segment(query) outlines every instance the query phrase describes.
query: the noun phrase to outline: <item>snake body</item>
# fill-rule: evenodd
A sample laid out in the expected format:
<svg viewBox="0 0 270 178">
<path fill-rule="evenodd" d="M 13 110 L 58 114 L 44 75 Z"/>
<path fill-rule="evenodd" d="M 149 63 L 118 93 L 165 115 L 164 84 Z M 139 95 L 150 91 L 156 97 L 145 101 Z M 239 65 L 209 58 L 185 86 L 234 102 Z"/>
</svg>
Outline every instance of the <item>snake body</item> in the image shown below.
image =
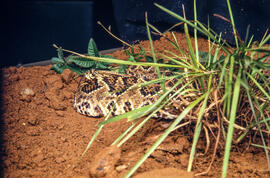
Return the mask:
<svg viewBox="0 0 270 178">
<path fill-rule="evenodd" d="M 112 116 L 120 115 L 146 105 L 154 104 L 159 98 L 162 93 L 160 84 L 156 83 L 141 87 L 133 87 L 137 84 L 140 84 L 157 78 L 157 76 L 154 67 L 132 66 L 127 69 L 126 74 L 119 74 L 115 72 L 99 70 L 91 70 L 86 72 L 83 78 L 78 87 L 77 91 L 75 95 L 73 104 L 77 112 L 92 117 L 103 117 L 107 115 L 112 108 Z M 155 117 L 169 119 L 174 119 L 178 113 L 174 111 L 165 109 L 156 113 Z M 173 84 L 167 83 L 168 86 Z"/>
</svg>

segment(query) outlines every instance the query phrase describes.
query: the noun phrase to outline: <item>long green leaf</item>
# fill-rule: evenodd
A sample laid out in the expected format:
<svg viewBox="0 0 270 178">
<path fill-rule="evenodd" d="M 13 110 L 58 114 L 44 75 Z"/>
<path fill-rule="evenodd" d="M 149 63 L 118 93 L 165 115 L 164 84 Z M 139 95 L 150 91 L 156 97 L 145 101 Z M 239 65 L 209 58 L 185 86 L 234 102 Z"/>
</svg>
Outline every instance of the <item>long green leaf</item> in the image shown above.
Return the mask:
<svg viewBox="0 0 270 178">
<path fill-rule="evenodd" d="M 196 58 L 199 60 L 199 52 L 198 45 L 197 34 L 197 30 L 198 29 L 194 28 L 194 35 L 195 49 Z M 193 5 L 194 11 L 193 9 L 194 13 L 194 24 L 196 28 L 197 26 L 197 13 L 196 0 L 194 0 L 193 4 L 194 6 Z"/>
<path fill-rule="evenodd" d="M 239 70 L 234 87 L 232 102 L 230 114 L 230 119 L 227 136 L 226 140 L 225 151 L 224 159 L 223 163 L 222 174 L 222 178 L 225 178 L 227 174 L 228 167 L 230 154 L 232 141 L 233 137 L 234 129 L 235 118 L 237 110 L 238 103 L 240 91 L 241 70 Z"/>
<path fill-rule="evenodd" d="M 230 18 L 234 34 L 235 42 L 237 48 L 239 48 L 238 41 L 237 32 L 235 26 L 233 14 L 231 9 L 230 0 L 227 0 L 228 12 L 229 10 Z"/>
<path fill-rule="evenodd" d="M 70 50 L 63 49 L 63 51 L 65 51 L 76 55 L 81 57 L 86 58 L 90 60 L 95 60 L 95 61 L 111 63 L 117 64 L 132 65 L 141 66 L 145 66 L 162 67 L 175 68 L 179 68 L 182 66 L 178 65 L 169 64 L 157 63 L 141 62 L 134 62 L 122 60 L 111 58 L 97 57 L 84 55 Z"/>
<path fill-rule="evenodd" d="M 150 110 L 148 109 L 151 108 L 151 105 L 147 105 L 142 107 L 141 107 L 131 111 L 125 113 L 111 118 L 112 119 L 109 119 L 98 124 L 101 125 L 99 126 L 104 125 L 110 123 L 112 123 L 118 121 L 122 119 L 129 118 L 133 118 L 134 115 L 141 114 L 143 116 L 145 112 Z"/>
<path fill-rule="evenodd" d="M 235 63 L 235 58 L 236 57 L 232 56 L 230 58 L 230 65 L 228 77 L 228 83 L 226 83 L 227 85 L 226 96 L 227 94 L 227 107 L 226 105 L 227 109 L 227 115 L 228 117 L 230 112 L 231 106 L 231 98 L 232 94 L 231 96 L 233 84 L 234 67 Z"/>
<path fill-rule="evenodd" d="M 182 54 L 187 57 L 189 56 L 181 49 L 177 43 L 178 42 L 177 41 L 173 32 L 172 33 L 173 36 L 176 42 L 176 43 L 175 43 L 165 35 L 163 34 L 165 33 L 162 33 L 156 28 L 152 25 L 150 24 L 148 24 L 150 28 L 157 32 L 159 34 L 163 37 L 173 46 Z M 169 30 L 164 31 L 166 32 Z"/>
<path fill-rule="evenodd" d="M 198 59 L 198 57 L 196 60 L 196 58 L 193 47 L 192 46 L 191 40 L 189 34 L 188 27 L 186 23 L 184 23 L 184 30 L 187 43 L 187 48 L 188 46 L 189 53 L 191 57 L 193 65 L 197 68 L 199 67 L 198 62 L 199 64 Z"/>
<path fill-rule="evenodd" d="M 219 79 L 218 88 L 217 86 L 218 90 L 222 85 L 224 76 L 226 75 L 226 68 L 229 62 L 230 57 L 228 55 L 227 57 L 226 55 L 225 60 L 222 67 L 221 72 L 221 74 Z"/>
<path fill-rule="evenodd" d="M 251 143 L 251 145 L 257 147 L 270 150 L 270 147 L 265 146 Z"/>
<path fill-rule="evenodd" d="M 153 43 L 150 31 L 148 23 L 148 19 L 147 14 L 146 12 L 146 16 L 145 18 L 147 33 L 151 49 L 151 51 L 153 58 L 154 63 L 157 63 L 156 55 L 154 49 Z M 158 66 L 156 66 L 155 69 L 157 73 L 158 78 L 161 78 L 161 74 L 160 70 Z M 161 87 L 164 93 L 166 91 L 165 86 L 165 82 L 164 80 L 161 84 Z"/>
<path fill-rule="evenodd" d="M 268 34 L 267 37 L 260 42 L 259 46 L 262 46 L 267 43 L 270 38 L 270 34 Z"/>
</svg>

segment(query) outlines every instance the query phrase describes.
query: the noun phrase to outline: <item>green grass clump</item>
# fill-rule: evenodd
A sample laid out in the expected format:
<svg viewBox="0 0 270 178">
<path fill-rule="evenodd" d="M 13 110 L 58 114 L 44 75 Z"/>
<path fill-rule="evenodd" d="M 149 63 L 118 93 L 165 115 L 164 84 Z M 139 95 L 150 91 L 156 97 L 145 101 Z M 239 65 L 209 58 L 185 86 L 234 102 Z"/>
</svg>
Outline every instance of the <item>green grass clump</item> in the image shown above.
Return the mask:
<svg viewBox="0 0 270 178">
<path fill-rule="evenodd" d="M 266 145 L 265 139 L 270 132 L 270 88 L 269 84 L 270 76 L 270 66 L 269 61 L 270 51 L 270 47 L 264 46 L 270 38 L 270 34 L 265 34 L 263 38 L 260 42 L 253 42 L 253 36 L 249 37 L 249 27 L 243 41 L 238 37 L 234 22 L 229 0 L 227 2 L 236 47 L 233 47 L 222 38 L 222 34 L 218 34 L 213 31 L 210 26 L 206 26 L 197 20 L 196 7 L 196 0 L 194 0 L 194 21 L 190 21 L 185 18 L 185 12 L 183 7 L 183 17 L 171 11 L 160 5 L 155 4 L 158 8 L 179 20 L 183 24 L 188 48 L 187 53 L 179 47 L 178 42 L 173 32 L 171 32 L 173 39 L 169 39 L 162 33 L 148 22 L 146 13 L 146 27 L 151 48 L 151 51 L 144 51 L 142 48 L 139 53 L 134 53 L 133 46 L 126 52 L 129 57 L 127 61 L 119 60 L 102 56 L 96 56 L 97 53 L 91 56 L 84 55 L 66 50 L 62 50 L 75 54 L 77 58 L 82 58 L 86 60 L 118 64 L 121 66 L 132 65 L 152 66 L 156 68 L 158 79 L 138 85 L 137 87 L 154 83 L 160 83 L 163 89 L 163 93 L 155 104 L 142 107 L 122 115 L 109 118 L 110 114 L 106 117 L 105 121 L 101 122 L 99 130 L 91 140 L 83 154 L 84 155 L 104 125 L 126 118 L 131 122 L 131 126 L 112 144 L 120 147 L 144 125 L 154 114 L 165 106 L 175 97 L 179 96 L 189 102 L 182 110 L 180 114 L 171 124 L 137 163 L 128 173 L 125 177 L 130 177 L 137 169 L 151 154 L 167 136 L 177 128 L 178 124 L 184 121 L 186 116 L 191 116 L 198 119 L 192 121 L 195 126 L 192 146 L 187 170 L 191 172 L 196 152 L 196 147 L 203 127 L 214 132 L 216 140 L 212 159 L 207 170 L 200 174 L 205 174 L 209 171 L 214 160 L 217 148 L 221 140 L 225 140 L 224 160 L 223 162 L 222 177 L 226 177 L 228 168 L 230 154 L 232 143 L 236 144 L 245 140 L 248 134 L 259 133 L 261 141 L 260 144 L 256 143 L 250 144 L 264 149 L 269 169 L 270 170 L 269 149 Z M 161 53 L 156 53 L 153 44 L 151 36 L 151 30 L 164 37 L 177 49 L 178 53 L 165 50 Z M 197 32 L 207 37 L 209 44 L 209 52 L 200 52 L 197 40 Z M 164 77 L 160 71 L 163 67 L 183 72 L 176 72 L 174 76 Z M 165 90 L 165 80 L 176 79 L 177 81 L 171 89 Z M 189 29 L 191 27 L 194 31 L 194 43 L 196 47 L 192 46 Z M 214 130 L 208 127 L 208 121 L 214 122 L 216 126 Z M 140 62 L 141 58 L 150 59 L 145 62 Z M 169 61 L 165 63 L 163 63 L 159 61 Z M 238 130 L 237 135 L 234 129 Z"/>
</svg>

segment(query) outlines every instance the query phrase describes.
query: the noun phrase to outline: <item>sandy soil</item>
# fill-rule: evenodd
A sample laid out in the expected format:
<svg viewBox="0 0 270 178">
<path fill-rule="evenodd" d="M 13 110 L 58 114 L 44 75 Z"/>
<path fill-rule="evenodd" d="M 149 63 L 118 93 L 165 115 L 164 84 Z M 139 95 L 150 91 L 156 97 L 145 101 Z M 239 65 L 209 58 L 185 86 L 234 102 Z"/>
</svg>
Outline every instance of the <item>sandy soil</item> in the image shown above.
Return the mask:
<svg viewBox="0 0 270 178">
<path fill-rule="evenodd" d="M 79 78 L 73 79 L 74 73 L 68 70 L 60 75 L 51 70 L 49 66 L 37 66 L 33 67 L 6 68 L 2 70 L 2 144 L 1 148 L 2 156 L 2 177 L 117 177 L 122 177 L 139 159 L 155 141 L 169 123 L 165 121 L 158 121 L 153 119 L 149 122 L 133 137 L 119 149 L 110 146 L 115 139 L 131 124 L 124 120 L 116 123 L 106 125 L 103 130 L 85 156 L 78 162 L 80 156 L 98 127 L 98 123 L 103 120 L 81 115 L 74 110 L 72 104 L 73 96 L 78 84 Z M 213 150 L 213 141 L 208 152 L 204 154 L 206 143 L 203 133 L 199 141 L 198 150 L 192 173 L 185 172 L 187 167 L 193 132 L 193 125 L 188 125 L 173 132 L 140 168 L 136 171 L 135 176 L 140 177 L 180 177 L 179 175 L 190 177 L 207 170 Z M 230 161 L 228 177 L 269 177 L 264 150 L 248 146 L 248 142 L 233 146 Z M 222 169 L 223 153 L 223 142 L 219 146 L 217 155 L 209 173 L 204 177 L 219 177 Z M 160 41 L 155 41 L 154 45 L 157 51 L 169 50 L 175 51 L 162 37 Z M 177 33 L 177 38 L 181 48 L 186 49 L 186 42 L 183 34 Z M 200 50 L 208 51 L 208 42 L 200 38 L 199 42 Z M 128 58 L 123 51 L 117 51 L 112 56 L 122 59 Z M 149 49 L 148 40 L 140 43 L 145 49 Z M 214 137 L 209 139 L 214 141 Z"/>
</svg>

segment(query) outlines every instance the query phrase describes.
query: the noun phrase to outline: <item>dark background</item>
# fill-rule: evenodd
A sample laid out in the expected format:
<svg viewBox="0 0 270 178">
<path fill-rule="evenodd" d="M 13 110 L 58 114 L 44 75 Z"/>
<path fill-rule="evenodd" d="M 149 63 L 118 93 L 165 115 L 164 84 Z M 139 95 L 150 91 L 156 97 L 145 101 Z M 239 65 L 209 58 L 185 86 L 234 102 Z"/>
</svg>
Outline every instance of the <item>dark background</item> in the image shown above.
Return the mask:
<svg viewBox="0 0 270 178">
<path fill-rule="evenodd" d="M 51 45 L 56 44 L 64 48 L 76 51 L 82 53 L 86 52 L 88 42 L 90 37 L 94 38 L 99 50 L 121 47 L 121 43 L 114 39 L 101 28 L 96 22 L 100 20 L 107 28 L 110 24 L 113 33 L 128 42 L 133 44 L 140 40 L 146 39 L 145 20 L 144 14 L 147 10 L 150 23 L 154 25 L 162 31 L 179 22 L 153 5 L 156 2 L 182 15 L 182 9 L 181 5 L 185 4 L 186 14 L 188 19 L 193 19 L 193 1 L 189 0 L 155 0 L 83 0 L 79 1 L 61 0 L 13 0 L 2 3 L 1 10 L 2 23 L 1 24 L 2 37 L 1 44 L 1 66 L 14 66 L 44 60 L 50 59 L 56 55 L 56 49 Z M 251 24 L 250 34 L 255 34 L 255 40 L 260 40 L 270 24 L 270 0 L 232 0 L 231 3 L 236 25 L 241 37 L 244 38 L 247 26 Z M 208 16 L 211 28 L 218 32 L 223 32 L 223 37 L 233 44 L 233 38 L 230 24 L 214 16 L 215 13 L 223 16 L 229 18 L 227 7 L 226 0 L 205 0 L 201 1 L 197 1 L 197 9 L 198 19 L 206 25 Z M 175 30 L 182 30 L 180 28 Z"/>
</svg>

